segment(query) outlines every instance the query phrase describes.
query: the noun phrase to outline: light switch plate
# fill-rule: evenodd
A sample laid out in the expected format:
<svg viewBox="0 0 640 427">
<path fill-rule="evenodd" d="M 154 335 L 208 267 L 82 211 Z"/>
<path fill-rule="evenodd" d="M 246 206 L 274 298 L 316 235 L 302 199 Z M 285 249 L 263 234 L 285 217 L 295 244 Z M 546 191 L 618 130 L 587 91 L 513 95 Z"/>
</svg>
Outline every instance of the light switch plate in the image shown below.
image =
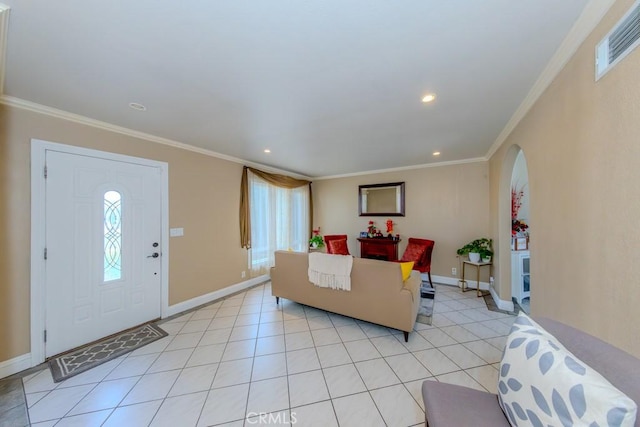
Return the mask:
<svg viewBox="0 0 640 427">
<path fill-rule="evenodd" d="M 177 237 L 184 236 L 184 229 L 182 228 L 170 228 L 170 237 Z"/>
</svg>

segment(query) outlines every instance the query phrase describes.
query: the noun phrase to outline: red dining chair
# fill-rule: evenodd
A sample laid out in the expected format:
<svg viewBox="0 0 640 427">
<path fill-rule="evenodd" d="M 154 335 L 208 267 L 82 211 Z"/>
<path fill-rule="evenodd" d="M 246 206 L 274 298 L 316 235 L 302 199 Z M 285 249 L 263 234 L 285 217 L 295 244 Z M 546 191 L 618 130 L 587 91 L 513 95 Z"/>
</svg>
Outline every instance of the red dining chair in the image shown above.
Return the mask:
<svg viewBox="0 0 640 427">
<path fill-rule="evenodd" d="M 413 261 L 414 263 L 413 270 L 416 270 L 422 273 L 427 273 L 431 287 L 433 287 L 430 273 L 431 265 L 431 257 L 435 242 L 431 240 L 415 238 L 409 238 L 407 246 L 400 261 L 401 262 L 408 262 Z"/>
</svg>

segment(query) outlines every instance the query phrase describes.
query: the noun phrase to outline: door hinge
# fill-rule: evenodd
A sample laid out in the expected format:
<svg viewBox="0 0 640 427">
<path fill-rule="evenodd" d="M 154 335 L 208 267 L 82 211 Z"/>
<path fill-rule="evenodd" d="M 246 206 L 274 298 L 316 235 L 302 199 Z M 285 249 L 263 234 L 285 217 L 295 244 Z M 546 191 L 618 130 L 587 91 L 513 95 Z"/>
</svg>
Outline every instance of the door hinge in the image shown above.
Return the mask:
<svg viewBox="0 0 640 427">
<path fill-rule="evenodd" d="M 46 165 L 44 167 L 44 178 L 46 179 L 48 175 L 48 169 Z"/>
<path fill-rule="evenodd" d="M 47 332 L 45 329 L 43 332 L 44 341 L 46 344 L 47 340 Z"/>
<path fill-rule="evenodd" d="M 47 260 L 47 249 L 45 246 L 44 251 L 44 260 Z"/>
</svg>

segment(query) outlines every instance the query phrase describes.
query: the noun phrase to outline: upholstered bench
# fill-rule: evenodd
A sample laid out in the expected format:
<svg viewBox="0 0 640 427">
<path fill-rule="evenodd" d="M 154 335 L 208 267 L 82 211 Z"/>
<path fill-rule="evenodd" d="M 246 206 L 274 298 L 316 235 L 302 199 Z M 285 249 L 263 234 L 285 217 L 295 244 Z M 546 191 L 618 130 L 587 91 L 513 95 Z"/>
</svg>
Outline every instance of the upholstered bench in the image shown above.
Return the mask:
<svg viewBox="0 0 640 427">
<path fill-rule="evenodd" d="M 434 380 L 426 380 L 422 386 L 426 419 L 428 427 L 457 426 L 492 427 L 511 426 L 501 407 L 497 395 L 465 387 L 438 382 Z M 636 403 L 640 402 L 640 360 L 621 350 L 601 340 L 569 326 L 547 318 L 533 318 L 537 323 L 554 337 L 571 353 L 606 379 L 616 388 Z M 633 425 L 640 427 L 640 416 Z M 525 425 L 536 425 L 525 423 Z"/>
</svg>

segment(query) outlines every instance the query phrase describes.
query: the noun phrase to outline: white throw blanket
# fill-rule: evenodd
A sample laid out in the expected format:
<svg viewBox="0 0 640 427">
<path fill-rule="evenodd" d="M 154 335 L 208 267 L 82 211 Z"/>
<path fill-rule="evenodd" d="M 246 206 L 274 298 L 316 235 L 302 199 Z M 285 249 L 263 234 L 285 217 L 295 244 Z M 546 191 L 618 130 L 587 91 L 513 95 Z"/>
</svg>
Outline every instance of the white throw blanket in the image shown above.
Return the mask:
<svg viewBox="0 0 640 427">
<path fill-rule="evenodd" d="M 309 281 L 315 285 L 321 287 L 350 291 L 350 276 L 354 258 L 350 255 L 337 255 L 314 252 L 309 254 L 309 264 L 308 273 Z"/>
</svg>

